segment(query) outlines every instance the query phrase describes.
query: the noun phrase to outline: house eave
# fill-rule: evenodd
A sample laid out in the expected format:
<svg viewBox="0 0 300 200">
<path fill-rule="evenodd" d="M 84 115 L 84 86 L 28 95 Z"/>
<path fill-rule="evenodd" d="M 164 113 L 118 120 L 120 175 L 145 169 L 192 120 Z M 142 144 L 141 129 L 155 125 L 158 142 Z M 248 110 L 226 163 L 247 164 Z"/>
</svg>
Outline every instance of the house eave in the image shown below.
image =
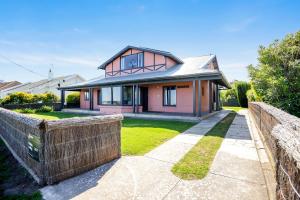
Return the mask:
<svg viewBox="0 0 300 200">
<path fill-rule="evenodd" d="M 199 80 L 212 80 L 216 81 L 219 80 L 220 85 L 225 86 L 223 87 L 231 88 L 230 84 L 228 82 L 222 73 L 216 72 L 218 73 L 204 73 L 200 74 L 184 75 L 173 77 L 175 76 L 159 77 L 143 79 L 131 80 L 119 81 L 117 80 L 112 82 L 104 83 L 100 83 L 88 84 L 70 87 L 62 87 L 57 89 L 62 90 L 78 90 L 88 88 L 103 86 L 107 86 L 125 84 L 137 84 L 135 83 L 144 84 L 156 83 L 165 82 L 186 81 L 191 81 L 196 79 Z"/>
</svg>

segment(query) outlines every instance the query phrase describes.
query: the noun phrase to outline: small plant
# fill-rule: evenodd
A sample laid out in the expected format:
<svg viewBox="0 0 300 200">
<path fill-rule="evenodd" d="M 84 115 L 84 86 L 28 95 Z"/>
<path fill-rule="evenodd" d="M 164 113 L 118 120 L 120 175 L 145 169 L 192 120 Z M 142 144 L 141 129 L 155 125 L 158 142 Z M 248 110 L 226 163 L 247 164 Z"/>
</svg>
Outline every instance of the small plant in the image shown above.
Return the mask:
<svg viewBox="0 0 300 200">
<path fill-rule="evenodd" d="M 52 112 L 53 110 L 53 108 L 49 106 L 42 106 L 42 107 L 36 110 L 36 112 Z"/>
<path fill-rule="evenodd" d="M 36 112 L 36 110 L 34 109 L 28 108 L 24 108 L 26 109 L 19 109 L 20 114 L 21 113 L 32 114 Z"/>
</svg>

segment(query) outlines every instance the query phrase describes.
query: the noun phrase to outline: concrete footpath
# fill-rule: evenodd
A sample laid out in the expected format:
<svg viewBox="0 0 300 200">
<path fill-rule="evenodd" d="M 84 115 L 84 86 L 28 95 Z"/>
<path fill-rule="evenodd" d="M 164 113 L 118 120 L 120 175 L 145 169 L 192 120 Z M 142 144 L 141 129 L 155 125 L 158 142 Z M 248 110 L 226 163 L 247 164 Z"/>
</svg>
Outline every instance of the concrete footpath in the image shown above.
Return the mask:
<svg viewBox="0 0 300 200">
<path fill-rule="evenodd" d="M 172 166 L 190 150 L 199 140 L 205 134 L 217 123 L 227 115 L 229 111 L 222 111 L 211 117 L 202 121 L 193 127 L 156 148 L 150 152 L 143 156 L 126 156 L 76 177 L 63 181 L 56 185 L 44 187 L 41 190 L 44 199 L 53 199 L 57 200 L 64 199 L 269 199 L 265 185 L 264 179 L 255 146 L 250 133 L 247 122 L 247 111 L 237 115 L 226 136 L 221 147 L 216 156 L 208 176 L 201 180 L 189 181 L 182 180 L 172 174 L 171 170 Z"/>
</svg>

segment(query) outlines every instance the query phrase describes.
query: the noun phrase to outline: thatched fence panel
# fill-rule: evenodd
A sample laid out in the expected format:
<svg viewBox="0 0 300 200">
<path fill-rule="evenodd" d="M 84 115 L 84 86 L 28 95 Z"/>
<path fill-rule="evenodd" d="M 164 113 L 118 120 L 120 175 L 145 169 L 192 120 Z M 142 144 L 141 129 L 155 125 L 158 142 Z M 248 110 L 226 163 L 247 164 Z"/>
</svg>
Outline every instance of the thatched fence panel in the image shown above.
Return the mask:
<svg viewBox="0 0 300 200">
<path fill-rule="evenodd" d="M 10 149 L 20 162 L 24 165 L 40 184 L 52 184 L 94 168 L 100 165 L 120 157 L 121 155 L 120 135 L 122 115 L 99 116 L 67 119 L 48 121 L 34 119 L 27 116 L 13 112 L 0 108 L 0 135 Z"/>
<path fill-rule="evenodd" d="M 289 199 L 293 200 L 300 199 L 300 119 L 272 106 L 259 102 L 261 103 L 249 103 L 249 109 L 251 116 L 254 120 L 256 126 L 263 137 L 263 140 L 270 153 L 271 160 L 275 162 L 271 163 L 274 167 L 277 185 L 276 189 L 277 191 L 277 199 Z"/>
</svg>

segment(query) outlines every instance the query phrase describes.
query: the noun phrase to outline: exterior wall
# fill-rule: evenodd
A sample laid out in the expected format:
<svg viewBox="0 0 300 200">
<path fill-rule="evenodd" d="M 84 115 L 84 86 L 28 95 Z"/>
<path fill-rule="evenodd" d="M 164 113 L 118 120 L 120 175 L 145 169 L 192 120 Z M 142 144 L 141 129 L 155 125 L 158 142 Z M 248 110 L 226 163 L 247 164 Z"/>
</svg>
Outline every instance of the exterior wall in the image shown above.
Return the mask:
<svg viewBox="0 0 300 200">
<path fill-rule="evenodd" d="M 154 70 L 165 70 L 177 64 L 176 63 L 173 59 L 159 54 L 155 54 L 151 52 L 144 52 L 144 66 L 148 67 L 141 70 L 141 68 L 137 68 L 132 70 L 132 73 L 142 73 L 151 72 Z M 120 60 L 122 56 L 130 55 L 132 54 L 141 53 L 142 51 L 135 49 L 129 49 L 129 50 L 121 55 L 113 61 L 106 66 L 105 72 L 108 73 L 107 76 L 120 76 L 127 75 L 131 73 L 131 70 L 120 71 Z M 164 67 L 160 68 L 159 66 L 154 68 L 153 65 L 167 65 Z"/>
<path fill-rule="evenodd" d="M 90 107 L 90 105 L 89 100 L 85 100 L 84 97 L 84 92 L 89 90 L 81 90 L 80 93 L 80 108 L 83 109 L 89 109 Z"/>
<path fill-rule="evenodd" d="M 133 111 L 133 106 L 114 106 L 104 105 L 100 105 L 99 108 L 100 112 L 104 114 L 115 114 L 128 113 L 132 113 Z M 139 112 L 142 112 L 142 106 L 139 106 Z"/>
<path fill-rule="evenodd" d="M 164 112 L 187 113 L 193 113 L 193 89 L 192 82 L 180 82 L 176 83 L 166 83 L 149 85 L 148 88 L 148 109 L 149 111 L 158 112 Z M 179 88 L 177 87 L 176 92 L 176 106 L 163 106 L 163 88 L 164 86 L 188 86 L 188 88 Z M 201 111 L 204 113 L 208 113 L 209 109 L 208 92 L 208 81 L 202 81 L 201 84 L 203 92 L 202 98 Z M 198 109 L 198 85 L 196 81 L 196 112 Z"/>
<path fill-rule="evenodd" d="M 98 105 L 98 90 L 100 90 L 100 88 L 94 88 L 93 91 L 93 109 L 95 110 L 99 110 L 100 109 L 100 105 Z"/>
<path fill-rule="evenodd" d="M 192 83 L 190 82 L 184 82 L 180 83 L 173 83 L 159 84 L 147 85 L 148 89 L 148 110 L 154 112 L 167 112 L 188 113 L 192 113 L 193 111 L 192 90 Z M 163 106 L 163 87 L 165 86 L 188 86 L 188 88 L 177 88 L 176 91 L 176 106 Z"/>
<path fill-rule="evenodd" d="M 191 80 L 190 82 L 185 82 L 165 83 L 146 85 L 140 85 L 148 88 L 148 111 L 157 112 L 189 113 L 193 113 L 193 88 Z M 94 110 L 98 110 L 105 114 L 132 113 L 133 111 L 133 106 L 124 106 L 102 105 L 98 105 L 98 92 L 99 88 L 93 88 L 93 106 Z M 163 106 L 163 86 L 177 86 L 176 91 L 176 106 Z M 201 112 L 204 114 L 209 113 L 210 109 L 209 104 L 210 100 L 209 95 L 209 86 L 208 81 L 204 80 L 205 81 L 201 81 L 202 92 L 201 96 L 202 100 L 201 105 Z M 80 93 L 80 109 L 90 109 L 90 104 L 89 100 L 84 100 L 84 92 L 89 90 L 82 90 Z M 196 113 L 198 109 L 198 83 L 196 80 Z M 142 112 L 142 106 L 139 106 L 139 112 Z M 212 95 L 213 90 L 213 86 L 211 89 L 212 90 L 210 94 Z"/>
</svg>

